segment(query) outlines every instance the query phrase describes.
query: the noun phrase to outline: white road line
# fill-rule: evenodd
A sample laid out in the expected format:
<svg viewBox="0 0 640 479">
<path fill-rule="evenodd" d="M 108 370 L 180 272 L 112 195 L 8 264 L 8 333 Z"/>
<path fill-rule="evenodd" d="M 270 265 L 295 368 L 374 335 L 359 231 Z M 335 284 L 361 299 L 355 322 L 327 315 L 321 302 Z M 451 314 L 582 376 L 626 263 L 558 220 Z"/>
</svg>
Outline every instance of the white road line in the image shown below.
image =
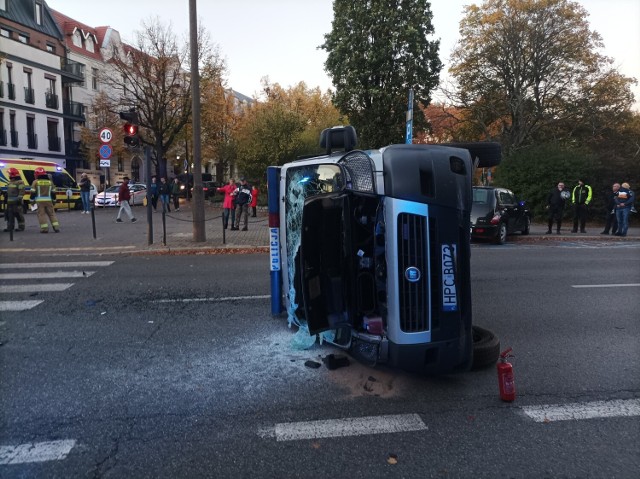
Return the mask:
<svg viewBox="0 0 640 479">
<path fill-rule="evenodd" d="M 42 268 L 50 268 L 73 267 L 77 268 L 100 267 L 105 267 L 114 263 L 114 261 L 89 261 L 85 262 L 54 262 L 32 263 L 0 263 L 0 269 L 19 269 Z"/>
<path fill-rule="evenodd" d="M 573 288 L 606 288 L 629 287 L 639 287 L 640 283 L 629 283 L 627 284 L 606 284 L 584 285 L 572 285 Z"/>
<path fill-rule="evenodd" d="M 38 292 L 42 292 L 63 291 L 74 285 L 74 283 L 51 283 L 47 284 L 37 284 L 15 285 L 10 285 L 0 286 L 0 293 L 15 293 Z"/>
<path fill-rule="evenodd" d="M 375 416 L 304 422 L 280 423 L 270 430 L 263 430 L 258 433 L 264 437 L 275 437 L 277 441 L 306 440 L 320 438 L 357 436 L 428 430 L 418 414 Z"/>
<path fill-rule="evenodd" d="M 551 422 L 555 421 L 618 417 L 640 416 L 640 399 L 633 399 L 629 400 L 622 400 L 600 401 L 584 403 L 576 403 L 560 405 L 527 406 L 522 408 L 523 412 L 529 417 L 538 422 Z"/>
<path fill-rule="evenodd" d="M 95 273 L 94 271 L 59 271 L 48 273 L 49 272 L 37 273 L 8 273 L 0 274 L 0 280 L 27 279 L 42 279 L 63 278 L 67 278 L 88 277 Z"/>
<path fill-rule="evenodd" d="M 0 301 L 0 311 L 23 311 L 31 309 L 36 306 L 43 302 L 45 300 L 26 300 L 22 301 Z"/>
<path fill-rule="evenodd" d="M 272 297 L 269 295 L 259 295 L 255 296 L 241 296 L 231 297 L 209 298 L 195 298 L 173 299 L 159 299 L 151 302 L 158 303 L 177 303 L 200 302 L 221 302 L 241 300 L 258 299 L 268 299 Z"/>
<path fill-rule="evenodd" d="M 41 462 L 65 459 L 68 454 L 75 445 L 76 440 L 61 440 L 57 441 L 23 444 L 16 446 L 0 446 L 0 465 L 20 464 L 25 463 Z"/>
</svg>

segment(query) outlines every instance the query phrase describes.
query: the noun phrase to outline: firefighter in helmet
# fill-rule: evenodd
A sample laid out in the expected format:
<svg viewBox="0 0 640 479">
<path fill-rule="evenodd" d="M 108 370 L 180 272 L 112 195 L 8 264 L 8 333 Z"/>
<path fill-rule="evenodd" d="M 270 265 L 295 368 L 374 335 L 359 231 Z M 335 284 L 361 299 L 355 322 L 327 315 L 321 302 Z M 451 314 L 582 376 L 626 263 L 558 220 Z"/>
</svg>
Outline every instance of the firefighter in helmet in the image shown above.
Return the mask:
<svg viewBox="0 0 640 479">
<path fill-rule="evenodd" d="M 25 227 L 25 219 L 22 211 L 23 205 L 23 198 L 25 190 L 25 186 L 20 176 L 18 169 L 14 168 L 9 168 L 7 172 L 10 180 L 7 186 L 7 215 L 8 223 L 7 228 L 3 231 L 7 232 L 15 229 L 15 220 L 17 219 L 18 223 L 18 227 L 17 231 L 24 231 Z"/>
<path fill-rule="evenodd" d="M 54 186 L 43 167 L 39 167 L 34 170 L 36 178 L 31 186 L 31 203 L 37 204 L 37 215 L 41 233 L 48 233 L 49 227 L 48 221 L 49 219 L 55 233 L 59 233 L 59 223 L 55 213 L 52 199 L 54 194 Z"/>
</svg>

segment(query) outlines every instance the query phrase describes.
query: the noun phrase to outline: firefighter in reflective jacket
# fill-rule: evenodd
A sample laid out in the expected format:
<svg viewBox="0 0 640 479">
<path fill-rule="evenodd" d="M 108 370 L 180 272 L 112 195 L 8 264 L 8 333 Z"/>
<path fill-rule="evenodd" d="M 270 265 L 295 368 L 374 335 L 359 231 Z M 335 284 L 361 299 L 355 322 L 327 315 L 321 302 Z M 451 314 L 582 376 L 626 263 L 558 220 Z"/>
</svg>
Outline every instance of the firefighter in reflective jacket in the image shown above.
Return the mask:
<svg viewBox="0 0 640 479">
<path fill-rule="evenodd" d="M 59 231 L 59 223 L 54 210 L 52 198 L 54 194 L 53 184 L 42 167 L 39 167 L 34 170 L 36 178 L 31 186 L 31 204 L 36 203 L 38 208 L 37 213 L 41 233 L 48 233 L 49 226 L 47 221 L 50 220 L 52 228 L 57 234 Z"/>
<path fill-rule="evenodd" d="M 22 210 L 23 198 L 25 190 L 25 186 L 20 176 L 19 171 L 15 168 L 8 168 L 8 175 L 10 180 L 7 186 L 7 215 L 8 223 L 7 227 L 4 231 L 6 232 L 14 230 L 15 226 L 15 220 L 17 219 L 18 223 L 18 227 L 17 231 L 24 231 L 25 227 L 25 219 Z"/>
</svg>

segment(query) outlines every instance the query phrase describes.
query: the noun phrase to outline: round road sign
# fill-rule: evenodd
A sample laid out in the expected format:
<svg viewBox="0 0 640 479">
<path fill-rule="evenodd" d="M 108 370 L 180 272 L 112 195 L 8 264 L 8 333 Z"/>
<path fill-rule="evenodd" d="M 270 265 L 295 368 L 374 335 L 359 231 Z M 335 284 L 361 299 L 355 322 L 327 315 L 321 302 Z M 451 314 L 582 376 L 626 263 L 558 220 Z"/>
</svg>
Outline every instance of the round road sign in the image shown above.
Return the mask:
<svg viewBox="0 0 640 479">
<path fill-rule="evenodd" d="M 107 144 L 103 144 L 99 149 L 100 158 L 105 159 L 107 159 L 111 157 L 112 153 L 112 148 Z"/>
<path fill-rule="evenodd" d="M 113 131 L 108 128 L 102 128 L 99 133 L 99 137 L 102 143 L 109 143 L 111 140 L 113 136 Z"/>
</svg>

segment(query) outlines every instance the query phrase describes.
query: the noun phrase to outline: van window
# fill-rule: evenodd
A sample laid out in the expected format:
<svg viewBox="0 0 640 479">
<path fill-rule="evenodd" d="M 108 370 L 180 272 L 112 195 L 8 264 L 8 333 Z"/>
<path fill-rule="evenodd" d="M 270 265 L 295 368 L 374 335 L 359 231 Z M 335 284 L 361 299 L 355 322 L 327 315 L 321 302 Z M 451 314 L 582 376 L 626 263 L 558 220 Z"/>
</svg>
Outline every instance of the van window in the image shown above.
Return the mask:
<svg viewBox="0 0 640 479">
<path fill-rule="evenodd" d="M 55 172 L 47 171 L 47 173 L 51 178 L 53 182 L 55 187 L 62 188 L 78 188 L 76 183 L 74 179 L 69 175 L 65 172 Z M 35 179 L 35 174 L 33 170 L 23 170 L 23 171 L 27 184 L 31 185 Z"/>
</svg>

